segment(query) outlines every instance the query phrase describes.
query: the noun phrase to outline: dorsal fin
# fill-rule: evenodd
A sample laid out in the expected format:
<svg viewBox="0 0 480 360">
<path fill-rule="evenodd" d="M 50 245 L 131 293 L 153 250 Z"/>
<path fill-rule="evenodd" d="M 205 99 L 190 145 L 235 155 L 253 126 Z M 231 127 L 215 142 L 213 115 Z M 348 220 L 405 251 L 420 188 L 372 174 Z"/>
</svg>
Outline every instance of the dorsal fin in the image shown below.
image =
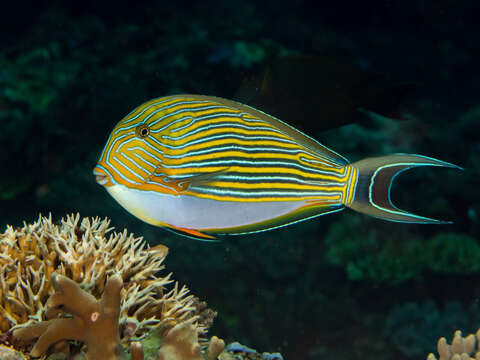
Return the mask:
<svg viewBox="0 0 480 360">
<path fill-rule="evenodd" d="M 244 104 L 234 101 L 222 98 L 211 96 L 199 95 L 183 94 L 177 96 L 211 101 L 246 112 L 267 122 L 275 127 L 304 147 L 313 153 L 324 159 L 326 158 L 339 167 L 344 166 L 350 162 L 347 159 L 323 145 L 316 140 L 307 135 L 288 124 L 276 118 L 261 111 Z"/>
</svg>

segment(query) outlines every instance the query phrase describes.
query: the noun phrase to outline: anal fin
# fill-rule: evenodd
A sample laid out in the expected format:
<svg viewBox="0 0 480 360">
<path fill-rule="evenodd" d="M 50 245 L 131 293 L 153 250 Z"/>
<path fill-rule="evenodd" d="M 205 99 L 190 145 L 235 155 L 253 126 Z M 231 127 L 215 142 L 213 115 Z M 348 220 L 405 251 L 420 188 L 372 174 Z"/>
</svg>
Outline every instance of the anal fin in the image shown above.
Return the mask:
<svg viewBox="0 0 480 360">
<path fill-rule="evenodd" d="M 193 229 L 177 227 L 173 226 L 167 223 L 165 229 L 172 232 L 182 236 L 188 237 L 197 240 L 215 242 L 219 241 L 214 236 L 200 232 L 200 231 Z"/>
</svg>

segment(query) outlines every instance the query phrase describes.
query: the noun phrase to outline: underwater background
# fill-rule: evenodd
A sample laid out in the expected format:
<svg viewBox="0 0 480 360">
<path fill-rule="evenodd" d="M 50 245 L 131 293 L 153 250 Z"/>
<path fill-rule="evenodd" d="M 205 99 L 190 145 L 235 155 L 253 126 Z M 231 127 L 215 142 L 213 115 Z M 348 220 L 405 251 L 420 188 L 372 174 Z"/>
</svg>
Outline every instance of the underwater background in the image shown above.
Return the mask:
<svg viewBox="0 0 480 360">
<path fill-rule="evenodd" d="M 385 1 L 320 3 L 312 1 L 253 1 L 219 2 L 206 0 L 199 2 L 150 2 L 146 4 L 125 2 L 17 2 L 1 15 L 0 28 L 0 228 L 34 221 L 40 212 L 59 219 L 68 213 L 112 218 L 112 225 L 145 237 L 150 244 L 163 243 L 171 249 L 166 268 L 219 313 L 211 333 L 265 351 L 280 351 L 286 359 L 422 359 L 435 350 L 438 337 L 451 337 L 457 328 L 466 334 L 480 328 L 480 194 L 480 94 L 478 3 L 471 1 Z M 342 126 L 323 118 L 310 118 L 302 124 L 290 123 L 352 161 L 371 156 L 400 152 L 428 155 L 466 168 L 464 172 L 447 169 L 417 169 L 397 177 L 391 196 L 399 207 L 427 217 L 454 221 L 448 225 L 409 225 L 378 220 L 349 210 L 263 233 L 228 238 L 219 243 L 207 243 L 181 237 L 141 222 L 126 212 L 96 182 L 91 172 L 113 126 L 136 106 L 152 98 L 177 93 L 193 93 L 232 98 L 246 77 L 280 57 L 291 54 L 324 56 L 371 74 L 379 74 L 390 84 L 414 84 L 398 112 L 400 120 L 375 115 L 366 120 L 352 111 L 350 124 Z M 320 82 L 318 92 L 330 91 Z"/>
</svg>

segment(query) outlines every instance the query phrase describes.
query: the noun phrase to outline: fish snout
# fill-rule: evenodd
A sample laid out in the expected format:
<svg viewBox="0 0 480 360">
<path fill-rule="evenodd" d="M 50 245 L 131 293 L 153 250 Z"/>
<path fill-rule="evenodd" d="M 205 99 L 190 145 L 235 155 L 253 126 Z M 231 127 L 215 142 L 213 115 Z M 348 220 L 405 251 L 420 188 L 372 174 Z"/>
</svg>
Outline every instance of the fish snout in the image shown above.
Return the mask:
<svg viewBox="0 0 480 360">
<path fill-rule="evenodd" d="M 101 167 L 97 166 L 93 169 L 93 174 L 97 183 L 103 186 L 112 186 L 113 184 L 110 177 Z"/>
</svg>

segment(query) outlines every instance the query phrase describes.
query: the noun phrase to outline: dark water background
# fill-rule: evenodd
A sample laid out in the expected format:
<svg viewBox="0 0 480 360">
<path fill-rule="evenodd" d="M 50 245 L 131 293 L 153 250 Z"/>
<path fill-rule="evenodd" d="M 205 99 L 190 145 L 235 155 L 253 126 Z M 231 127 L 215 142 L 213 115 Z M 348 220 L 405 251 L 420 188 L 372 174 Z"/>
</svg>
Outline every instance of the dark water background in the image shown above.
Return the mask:
<svg viewBox="0 0 480 360">
<path fill-rule="evenodd" d="M 237 340 L 263 351 L 281 351 L 287 359 L 421 359 L 434 350 L 439 336 L 451 336 L 456 328 L 470 333 L 480 327 L 480 246 L 479 242 L 480 222 L 480 101 L 478 4 L 474 1 L 384 1 L 350 2 L 268 1 L 218 2 L 206 0 L 189 4 L 177 1 L 130 5 L 126 1 L 108 2 L 16 2 L 2 12 L 0 26 L 0 225 L 20 225 L 50 211 L 56 220 L 67 213 L 79 212 L 84 216 L 108 216 L 119 230 L 125 227 L 153 243 L 162 242 L 171 248 L 166 266 L 199 297 L 205 299 L 220 314 L 211 332 L 229 341 Z M 383 74 L 392 83 L 412 82 L 423 85 L 406 102 L 404 122 L 381 119 L 365 124 L 354 124 L 323 132 L 303 130 L 351 160 L 395 152 L 409 152 L 427 155 L 464 166 L 465 172 L 443 169 L 419 169 L 398 177 L 392 196 L 400 207 L 430 217 L 455 221 L 452 225 L 406 225 L 375 220 L 348 210 L 278 230 L 209 244 L 179 237 L 145 224 L 130 216 L 93 180 L 92 169 L 112 127 L 134 107 L 151 98 L 173 93 L 196 93 L 232 97 L 242 75 L 288 51 L 329 56 L 370 72 Z"/>
</svg>

